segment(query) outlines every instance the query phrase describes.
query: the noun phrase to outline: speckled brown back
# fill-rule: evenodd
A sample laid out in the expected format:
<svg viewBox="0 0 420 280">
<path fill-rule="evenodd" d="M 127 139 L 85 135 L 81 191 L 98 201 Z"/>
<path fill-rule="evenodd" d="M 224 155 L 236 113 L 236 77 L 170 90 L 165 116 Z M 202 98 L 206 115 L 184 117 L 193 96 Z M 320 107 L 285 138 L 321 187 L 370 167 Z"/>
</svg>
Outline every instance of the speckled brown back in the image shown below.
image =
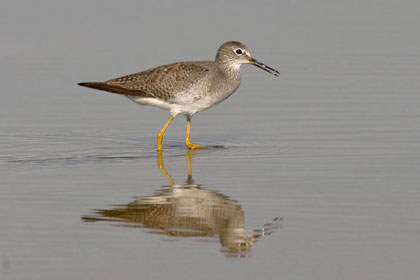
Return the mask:
<svg viewBox="0 0 420 280">
<path fill-rule="evenodd" d="M 120 77 L 105 82 L 106 85 L 112 87 L 119 88 L 123 91 L 126 90 L 128 95 L 135 95 L 132 93 L 138 93 L 139 96 L 152 97 L 167 101 L 175 94 L 189 89 L 205 77 L 209 73 L 209 69 L 202 64 L 204 63 L 190 62 L 181 62 L 162 66 L 141 72 Z"/>
</svg>

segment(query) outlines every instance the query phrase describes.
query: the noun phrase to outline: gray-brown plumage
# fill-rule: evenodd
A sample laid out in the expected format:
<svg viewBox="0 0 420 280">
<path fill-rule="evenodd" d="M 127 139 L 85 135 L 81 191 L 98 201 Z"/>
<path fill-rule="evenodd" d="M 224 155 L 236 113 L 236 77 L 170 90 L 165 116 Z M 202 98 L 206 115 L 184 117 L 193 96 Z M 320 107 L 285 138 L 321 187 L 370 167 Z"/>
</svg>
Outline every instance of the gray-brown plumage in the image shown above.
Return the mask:
<svg viewBox="0 0 420 280">
<path fill-rule="evenodd" d="M 195 84 L 204 78 L 209 71 L 210 65 L 204 62 L 180 62 L 161 66 L 141 72 L 120 77 L 103 82 L 95 82 L 79 83 L 79 85 L 92 88 L 130 96 L 154 98 L 165 101 L 171 100 L 178 92 L 182 92 L 190 89 Z"/>
<path fill-rule="evenodd" d="M 278 77 L 278 71 L 265 65 L 251 57 L 249 50 L 243 43 L 233 41 L 225 43 L 219 49 L 215 61 L 204 61 L 182 62 L 165 65 L 141 72 L 120 77 L 103 82 L 89 82 L 79 83 L 79 85 L 87 87 L 124 95 L 138 104 L 155 106 L 171 111 L 171 116 L 167 123 L 158 135 L 158 149 L 162 150 L 162 137 L 171 120 L 178 114 L 183 114 L 187 116 L 187 130 L 186 145 L 191 149 L 202 148 L 189 140 L 189 129 L 191 118 L 195 113 L 209 108 L 229 97 L 239 87 L 241 80 L 240 65 L 245 64 L 252 64 Z"/>
</svg>

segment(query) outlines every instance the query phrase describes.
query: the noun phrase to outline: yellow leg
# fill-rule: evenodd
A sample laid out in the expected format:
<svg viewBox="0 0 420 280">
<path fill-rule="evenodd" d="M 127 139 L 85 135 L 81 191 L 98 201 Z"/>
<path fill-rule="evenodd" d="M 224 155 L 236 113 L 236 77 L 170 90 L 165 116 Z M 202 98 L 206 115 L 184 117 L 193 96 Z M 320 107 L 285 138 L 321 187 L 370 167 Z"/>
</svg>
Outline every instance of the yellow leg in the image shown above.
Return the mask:
<svg viewBox="0 0 420 280">
<path fill-rule="evenodd" d="M 197 145 L 193 143 L 190 139 L 190 134 L 191 120 L 188 116 L 187 119 L 187 125 L 186 136 L 185 143 L 188 148 L 192 150 L 197 149 L 203 148 L 203 146 Z"/>
<path fill-rule="evenodd" d="M 157 141 L 158 151 L 161 151 L 162 149 L 162 144 L 163 136 L 165 132 L 172 120 L 173 120 L 174 116 L 171 115 L 161 130 L 158 134 L 157 137 Z"/>
</svg>

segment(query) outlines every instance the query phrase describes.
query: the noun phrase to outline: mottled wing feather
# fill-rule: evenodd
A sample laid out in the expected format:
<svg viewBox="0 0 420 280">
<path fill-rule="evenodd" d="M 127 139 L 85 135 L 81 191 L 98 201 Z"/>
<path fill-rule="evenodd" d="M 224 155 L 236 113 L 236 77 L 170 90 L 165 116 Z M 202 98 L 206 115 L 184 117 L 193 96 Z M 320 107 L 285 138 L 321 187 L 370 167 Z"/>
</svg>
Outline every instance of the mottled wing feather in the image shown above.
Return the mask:
<svg viewBox="0 0 420 280">
<path fill-rule="evenodd" d="M 139 92 L 138 96 L 152 97 L 167 101 L 171 99 L 179 92 L 183 92 L 187 91 L 208 74 L 209 70 L 203 65 L 199 65 L 193 62 L 182 62 L 162 66 L 138 73 L 128 75 L 107 81 L 106 84 L 118 87 L 132 93 Z"/>
</svg>

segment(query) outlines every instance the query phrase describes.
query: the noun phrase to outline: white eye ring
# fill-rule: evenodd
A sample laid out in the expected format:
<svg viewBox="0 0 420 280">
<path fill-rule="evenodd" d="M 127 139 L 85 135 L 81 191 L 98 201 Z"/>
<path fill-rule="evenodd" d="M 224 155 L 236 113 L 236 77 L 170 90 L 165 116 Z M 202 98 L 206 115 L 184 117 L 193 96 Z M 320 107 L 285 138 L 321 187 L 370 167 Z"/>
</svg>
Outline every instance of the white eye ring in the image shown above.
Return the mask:
<svg viewBox="0 0 420 280">
<path fill-rule="evenodd" d="M 238 48 L 233 51 L 238 55 L 242 55 L 244 53 L 242 49 Z"/>
</svg>

